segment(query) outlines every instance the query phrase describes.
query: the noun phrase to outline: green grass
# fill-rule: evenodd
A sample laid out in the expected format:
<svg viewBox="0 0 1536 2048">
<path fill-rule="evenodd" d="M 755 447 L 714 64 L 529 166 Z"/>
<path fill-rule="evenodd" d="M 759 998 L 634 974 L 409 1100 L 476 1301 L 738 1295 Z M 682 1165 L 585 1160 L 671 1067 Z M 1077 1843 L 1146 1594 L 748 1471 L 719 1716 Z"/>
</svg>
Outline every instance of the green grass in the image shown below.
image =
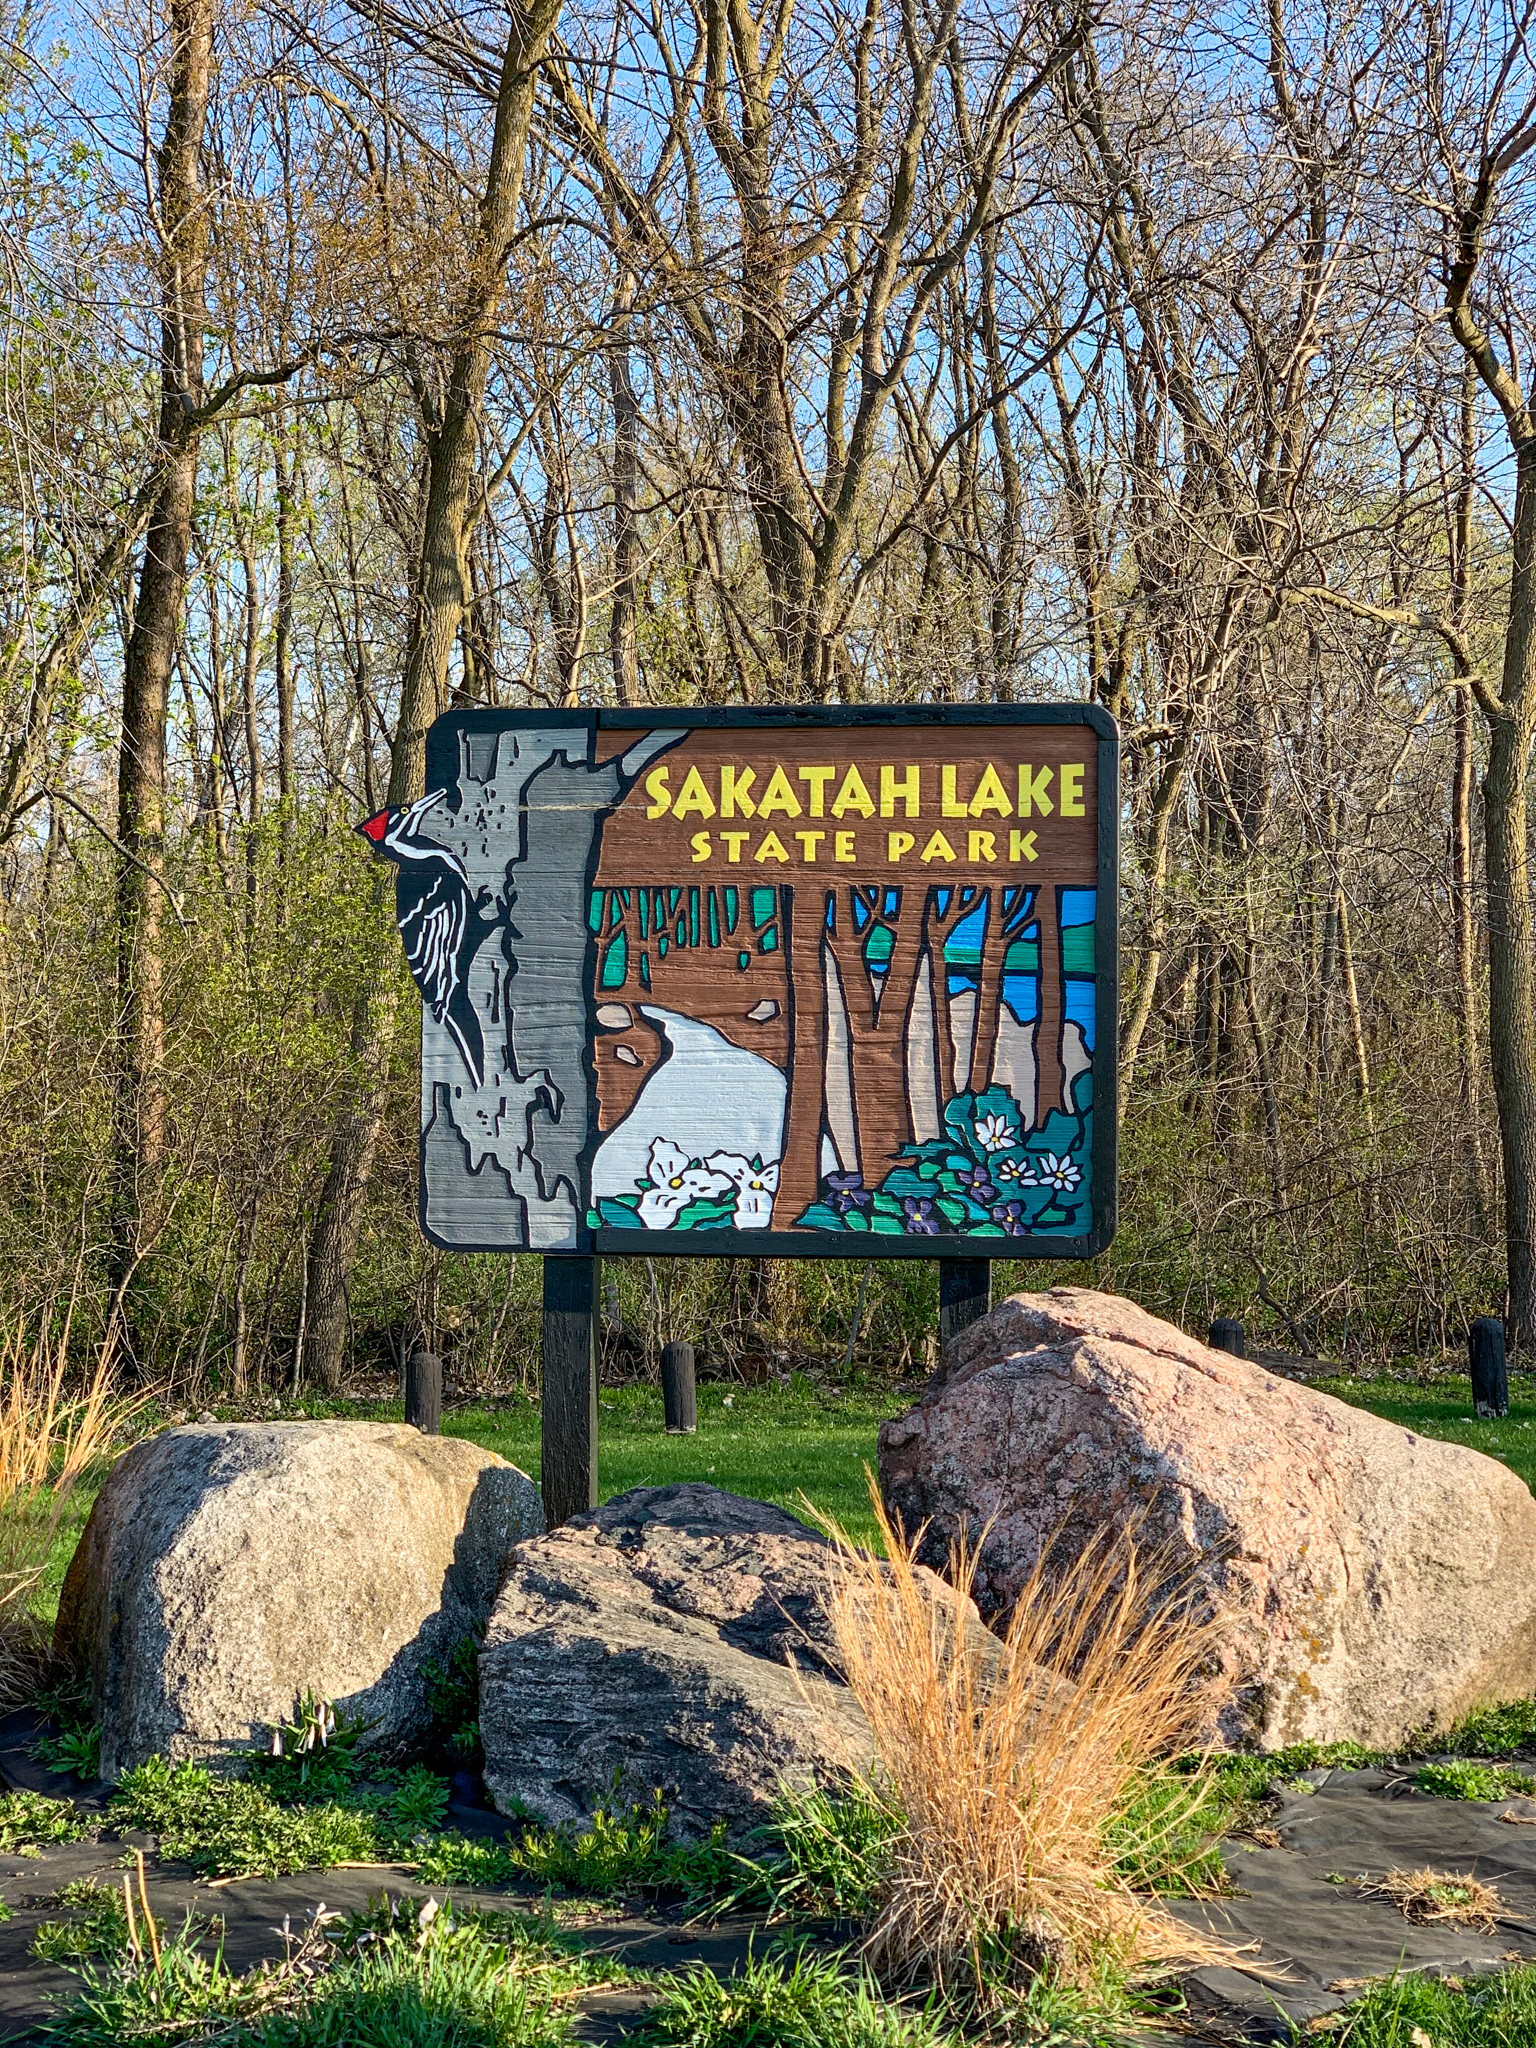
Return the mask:
<svg viewBox="0 0 1536 2048">
<path fill-rule="evenodd" d="M 1318 2041 L 1319 2034 L 1343 2048 L 1423 2048 L 1427 2041 L 1434 2048 L 1529 2048 L 1536 2039 L 1536 1966 L 1522 1965 L 1467 1982 L 1464 1990 L 1427 1976 L 1404 1974 L 1372 1987 L 1340 2013 L 1309 2028 L 1291 2023 L 1293 2048 Z"/>
<path fill-rule="evenodd" d="M 863 1469 L 875 1463 L 878 1423 L 907 1404 L 897 1395 L 826 1391 L 798 1374 L 789 1387 L 754 1388 L 705 1382 L 698 1387 L 698 1431 L 693 1436 L 669 1436 L 665 1431 L 660 1390 L 644 1386 L 603 1391 L 599 1419 L 599 1469 L 602 1499 L 636 1488 L 696 1479 L 803 1514 L 802 1493 L 864 1542 L 875 1534 Z M 444 1431 L 490 1448 L 538 1478 L 540 1411 L 528 1402 L 487 1409 L 460 1409 L 444 1417 Z"/>
<path fill-rule="evenodd" d="M 647 2016 L 641 2039 L 673 2048 L 947 2048 L 961 2039 L 932 2005 L 898 2005 L 883 1996 L 869 1971 L 853 1968 L 838 1958 L 817 1957 L 800 1950 L 750 1957 L 742 1970 L 727 1980 L 698 1965 L 673 1980 Z"/>
<path fill-rule="evenodd" d="M 46 1953 L 74 1969 L 81 1988 L 50 2021 L 47 2038 L 77 2048 L 104 2048 L 123 2042 L 173 2043 L 212 2040 L 237 2048 L 559 2048 L 571 2038 L 567 2008 L 574 1993 L 587 1986 L 624 1980 L 628 1973 L 582 1953 L 539 1915 L 457 1914 L 437 1903 L 381 1900 L 367 1912 L 312 1934 L 288 1959 L 236 1976 L 196 1921 L 160 1937 L 160 1957 L 129 1953 L 119 1907 L 119 1939 L 102 1938 L 93 1949 L 56 1939 Z"/>
</svg>

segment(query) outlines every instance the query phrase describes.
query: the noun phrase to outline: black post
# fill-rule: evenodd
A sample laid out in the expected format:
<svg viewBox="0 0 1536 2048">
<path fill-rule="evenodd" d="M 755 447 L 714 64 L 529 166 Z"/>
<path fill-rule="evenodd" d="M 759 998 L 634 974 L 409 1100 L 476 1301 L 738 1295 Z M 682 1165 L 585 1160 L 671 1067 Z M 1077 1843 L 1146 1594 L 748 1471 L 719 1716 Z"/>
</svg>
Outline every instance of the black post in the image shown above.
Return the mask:
<svg viewBox="0 0 1536 2048">
<path fill-rule="evenodd" d="M 1239 1358 L 1246 1358 L 1245 1333 L 1242 1323 L 1234 1318 L 1218 1317 L 1211 1322 L 1208 1340 L 1210 1348 L 1222 1351 Z"/>
<path fill-rule="evenodd" d="M 543 1319 L 542 1492 L 547 1526 L 552 1528 L 598 1505 L 597 1326 L 601 1260 L 591 1257 L 545 1255 L 543 1262 Z"/>
<path fill-rule="evenodd" d="M 1485 1419 L 1502 1419 L 1508 1415 L 1508 1395 L 1504 1325 L 1500 1317 L 1477 1318 L 1469 1328 L 1468 1337 L 1471 1380 L 1475 1415 Z"/>
<path fill-rule="evenodd" d="M 940 1259 L 939 1264 L 940 1340 L 941 1350 L 971 1324 L 989 1312 L 991 1289 L 990 1261 L 986 1259 Z"/>
<path fill-rule="evenodd" d="M 435 1435 L 441 1432 L 443 1373 L 441 1358 L 429 1351 L 417 1348 L 407 1359 L 405 1382 L 405 1420 L 424 1433 Z"/>
<path fill-rule="evenodd" d="M 688 1342 L 670 1342 L 662 1348 L 661 1363 L 665 1424 L 668 1433 L 695 1433 L 697 1426 L 695 1362 L 694 1347 Z"/>
</svg>

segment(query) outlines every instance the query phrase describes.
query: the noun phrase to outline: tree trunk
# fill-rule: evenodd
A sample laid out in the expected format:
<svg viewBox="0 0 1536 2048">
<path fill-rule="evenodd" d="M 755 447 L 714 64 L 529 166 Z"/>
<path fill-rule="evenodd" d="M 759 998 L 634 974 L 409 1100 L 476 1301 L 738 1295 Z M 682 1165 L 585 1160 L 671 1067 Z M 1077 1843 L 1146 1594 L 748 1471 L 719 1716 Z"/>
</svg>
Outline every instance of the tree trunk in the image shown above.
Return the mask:
<svg viewBox="0 0 1536 2048">
<path fill-rule="evenodd" d="M 1483 788 L 1489 907 L 1490 1045 L 1494 1087 L 1499 1109 L 1504 1175 L 1510 1337 L 1515 1349 L 1528 1350 L 1536 1340 L 1536 1116 L 1536 1058 L 1532 1058 L 1536 1010 L 1532 972 L 1532 922 L 1529 889 L 1526 780 L 1530 738 L 1524 719 L 1510 712 L 1492 725 Z"/>
<path fill-rule="evenodd" d="M 203 399 L 202 357 L 209 218 L 198 181 L 199 153 L 206 119 L 212 44 L 212 0 L 171 0 L 169 16 L 173 47 L 166 128 L 156 163 L 160 227 L 161 391 L 158 431 L 159 490 L 149 519 L 125 664 L 118 773 L 117 946 L 118 1040 L 116 1054 L 111 1274 L 128 1350 L 141 1371 L 148 1367 L 137 1275 L 150 1241 L 160 1226 L 168 1142 L 164 1063 L 162 890 L 153 878 L 163 871 L 166 821 L 166 728 L 170 685 L 181 626 L 199 447 L 188 421 Z"/>
<path fill-rule="evenodd" d="M 621 271 L 613 313 L 613 336 L 608 358 L 614 417 L 613 487 L 614 491 L 613 578 L 610 618 L 610 653 L 616 701 L 621 708 L 640 702 L 637 653 L 637 622 L 640 552 L 638 525 L 639 461 L 639 410 L 630 367 L 630 327 L 635 294 L 635 277 L 627 268 Z"/>
<path fill-rule="evenodd" d="M 416 573 L 411 635 L 392 750 L 387 803 L 398 806 L 422 794 L 425 724 L 447 701 L 449 663 L 469 601 L 467 553 L 478 511 L 477 454 L 480 413 L 520 203 L 536 73 L 559 15 L 559 0 L 538 0 L 512 17 L 499 81 L 495 127 L 476 244 L 457 321 L 458 340 L 441 417 L 429 427 L 426 509 Z M 353 1018 L 354 1079 L 333 1125 L 329 1164 L 310 1247 L 305 1367 L 330 1389 L 340 1384 L 348 1322 L 347 1291 L 361 1228 L 364 1199 L 380 1126 L 397 1016 L 400 963 L 392 932 L 362 983 Z M 381 863 L 372 888 L 373 916 L 382 939 L 393 893 L 391 874 Z"/>
<path fill-rule="evenodd" d="M 291 813 L 295 792 L 294 744 L 294 683 L 292 649 L 294 569 L 293 559 L 294 497 L 297 469 L 297 440 L 287 456 L 280 442 L 276 451 L 276 534 L 278 557 L 278 577 L 274 632 L 274 656 L 278 719 L 278 746 L 277 769 L 279 798 L 284 808 L 284 833 L 291 836 L 293 824 Z"/>
</svg>

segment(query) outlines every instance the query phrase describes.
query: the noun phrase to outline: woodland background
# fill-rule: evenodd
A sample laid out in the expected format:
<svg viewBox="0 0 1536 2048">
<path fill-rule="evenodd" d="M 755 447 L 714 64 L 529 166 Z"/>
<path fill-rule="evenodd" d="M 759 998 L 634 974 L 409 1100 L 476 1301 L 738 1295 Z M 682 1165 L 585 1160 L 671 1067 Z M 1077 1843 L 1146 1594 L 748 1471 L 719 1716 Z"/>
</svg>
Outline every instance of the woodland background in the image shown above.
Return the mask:
<svg viewBox="0 0 1536 2048">
<path fill-rule="evenodd" d="M 415 1001 L 392 933 L 390 888 L 350 826 L 421 787 L 421 732 L 445 706 L 1098 699 L 1124 729 L 1123 1228 L 1095 1277 L 1192 1326 L 1236 1312 L 1258 1340 L 1361 1359 L 1435 1355 L 1506 1298 L 1517 1343 L 1536 1328 L 1536 1080 L 1526 786 L 1536 707 L 1536 427 L 1528 397 L 1536 282 L 1536 79 L 1521 0 L 1244 0 L 1221 10 L 1117 0 L 531 0 L 516 14 L 401 0 L 145 0 L 135 8 L 6 4 L 0 15 L 0 1316 L 11 1352 L 63 1344 L 199 1398 L 343 1384 L 427 1331 L 466 1389 L 535 1373 L 538 1261 L 440 1257 L 415 1231 Z M 655 1261 L 607 1267 L 614 1354 L 643 1361 L 662 1334 L 695 1336 L 711 1360 L 917 1362 L 935 1310 L 932 1269 Z"/>
</svg>

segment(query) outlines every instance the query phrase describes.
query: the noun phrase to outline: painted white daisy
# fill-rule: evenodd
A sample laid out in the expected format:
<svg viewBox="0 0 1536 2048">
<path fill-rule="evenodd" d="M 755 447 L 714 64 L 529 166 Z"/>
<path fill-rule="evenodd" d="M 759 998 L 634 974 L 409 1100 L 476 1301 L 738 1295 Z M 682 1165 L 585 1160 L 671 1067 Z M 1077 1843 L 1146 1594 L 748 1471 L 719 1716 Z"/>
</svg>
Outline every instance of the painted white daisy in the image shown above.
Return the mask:
<svg viewBox="0 0 1536 2048">
<path fill-rule="evenodd" d="M 1041 1184 L 1050 1186 L 1058 1191 L 1069 1191 L 1077 1187 L 1081 1179 L 1081 1171 L 1068 1157 L 1045 1153 L 1040 1160 Z"/>
<path fill-rule="evenodd" d="M 993 1162 L 989 1169 L 992 1179 L 1000 1186 L 1032 1187 L 1040 1184 L 1026 1162 L 1016 1159 L 1004 1159 Z"/>
<path fill-rule="evenodd" d="M 690 1161 L 688 1154 L 673 1142 L 659 1136 L 653 1140 L 646 1168 L 652 1186 L 641 1191 L 637 1214 L 642 1225 L 650 1229 L 672 1228 L 680 1212 L 696 1199 L 724 1196 L 732 1186 L 730 1178 Z"/>
<path fill-rule="evenodd" d="M 997 1113 L 991 1113 L 981 1119 L 975 1127 L 976 1139 L 981 1148 L 989 1154 L 1006 1148 L 1014 1142 L 1016 1133 L 1007 1116 Z"/>
</svg>

